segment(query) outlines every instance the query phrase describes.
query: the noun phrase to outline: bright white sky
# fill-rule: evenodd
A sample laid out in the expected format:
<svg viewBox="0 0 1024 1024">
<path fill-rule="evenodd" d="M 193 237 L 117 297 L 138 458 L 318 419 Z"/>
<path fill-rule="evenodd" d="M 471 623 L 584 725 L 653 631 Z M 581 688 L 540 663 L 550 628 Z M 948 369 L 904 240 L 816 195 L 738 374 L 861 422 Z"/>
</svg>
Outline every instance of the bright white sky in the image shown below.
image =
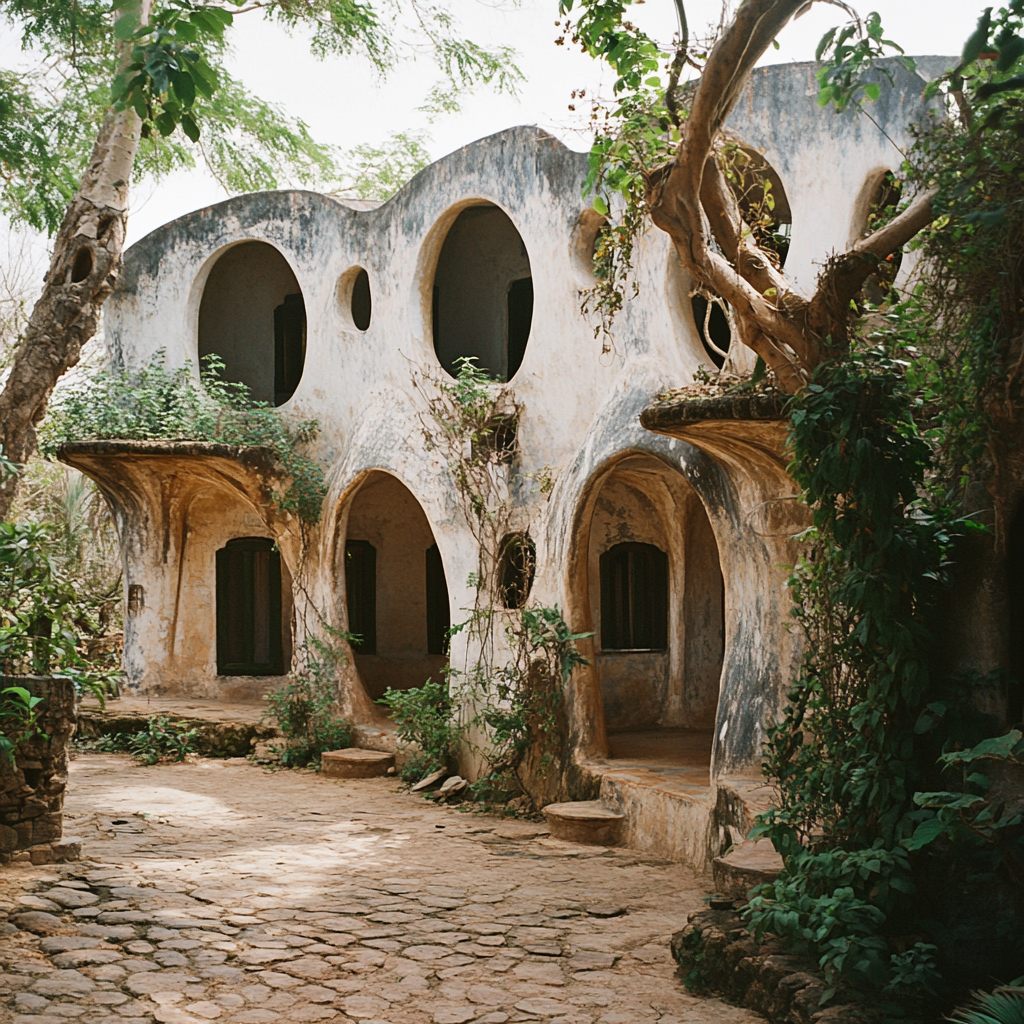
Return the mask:
<svg viewBox="0 0 1024 1024">
<path fill-rule="evenodd" d="M 364 142 L 380 143 L 393 131 L 422 128 L 431 132 L 430 152 L 435 158 L 479 138 L 518 124 L 539 124 L 576 149 L 588 148 L 584 116 L 588 104 L 579 104 L 576 115 L 567 110 L 572 89 L 587 88 L 588 94 L 608 92 L 612 76 L 577 50 L 555 46 L 557 0 L 523 0 L 517 5 L 499 0 L 451 0 L 465 34 L 481 43 L 502 43 L 515 47 L 526 80 L 518 97 L 496 97 L 486 90 L 465 100 L 461 114 L 447 115 L 431 125 L 417 108 L 437 76 L 429 60 L 406 63 L 383 84 L 377 83 L 361 60 L 334 58 L 321 63 L 310 55 L 305 36 L 288 37 L 279 25 L 263 21 L 257 11 L 237 17 L 233 30 L 234 54 L 230 69 L 259 95 L 307 122 L 315 139 L 347 149 Z M 980 0 L 852 0 L 862 14 L 878 9 L 889 37 L 901 43 L 909 54 L 957 54 L 984 6 Z M 198 170 L 140 189 L 134 197 L 128 232 L 129 245 L 168 220 L 226 198 L 217 183 Z M 811 60 L 818 40 L 829 27 L 847 20 L 843 10 L 820 2 L 779 36 L 780 49 L 767 51 L 763 64 Z M 672 0 L 649 0 L 633 9 L 635 22 L 668 45 L 676 26 Z M 721 0 L 686 0 L 691 32 L 699 35 L 708 21 L 717 20 Z M 7 65 L 20 59 L 9 39 L 0 42 L 0 54 Z"/>
</svg>

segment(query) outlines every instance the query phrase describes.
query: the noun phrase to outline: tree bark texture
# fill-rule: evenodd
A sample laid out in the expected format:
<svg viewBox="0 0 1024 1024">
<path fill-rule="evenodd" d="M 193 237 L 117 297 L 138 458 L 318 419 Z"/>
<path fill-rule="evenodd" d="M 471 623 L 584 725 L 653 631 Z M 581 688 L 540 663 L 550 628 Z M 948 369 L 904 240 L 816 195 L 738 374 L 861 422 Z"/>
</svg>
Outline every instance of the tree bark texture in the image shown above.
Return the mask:
<svg viewBox="0 0 1024 1024">
<path fill-rule="evenodd" d="M 78 363 L 83 345 L 96 333 L 102 305 L 114 288 L 121 268 L 128 211 L 129 183 L 140 136 L 141 122 L 134 110 L 118 111 L 110 107 L 106 113 L 77 194 L 69 206 L 54 242 L 53 254 L 41 294 L 34 307 L 0 398 L 0 444 L 5 455 L 15 463 L 24 464 L 36 449 L 36 427 L 44 415 L 50 395 L 61 376 Z M 0 520 L 6 519 L 20 482 L 19 476 L 8 479 L 0 489 Z M 131 42 L 121 44 L 122 63 L 126 63 L 131 50 Z M 144 0 L 141 6 L 143 21 L 149 18 L 150 0 Z"/>
<path fill-rule="evenodd" d="M 732 307 L 740 341 L 757 353 L 774 372 L 780 387 L 792 394 L 800 389 L 820 362 L 841 352 L 848 341 L 850 303 L 880 261 L 907 242 L 931 221 L 931 192 L 920 194 L 909 208 L 875 233 L 857 243 L 851 251 L 828 262 L 811 301 L 794 291 L 771 255 L 758 246 L 718 162 L 724 123 L 745 89 L 755 63 L 807 0 L 744 0 L 711 52 L 693 96 L 689 116 L 681 123 L 681 139 L 673 160 L 647 175 L 647 196 L 654 223 L 669 234 L 682 264 L 695 281 L 722 297 Z"/>
</svg>

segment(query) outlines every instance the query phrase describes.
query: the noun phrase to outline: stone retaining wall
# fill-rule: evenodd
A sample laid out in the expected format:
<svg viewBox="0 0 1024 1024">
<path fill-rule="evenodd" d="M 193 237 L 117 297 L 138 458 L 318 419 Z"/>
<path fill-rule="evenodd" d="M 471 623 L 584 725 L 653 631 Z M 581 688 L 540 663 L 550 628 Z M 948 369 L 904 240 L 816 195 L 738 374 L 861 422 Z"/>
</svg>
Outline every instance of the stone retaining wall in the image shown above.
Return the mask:
<svg viewBox="0 0 1024 1024">
<path fill-rule="evenodd" d="M 39 706 L 41 727 L 47 737 L 36 737 L 20 745 L 14 756 L 14 763 L 0 757 L 0 864 L 22 861 L 40 864 L 78 860 L 81 840 L 63 837 L 63 802 L 68 779 L 68 745 L 76 726 L 76 703 L 74 686 L 69 679 L 41 677 L 2 677 L 0 688 L 20 685 L 45 701 Z"/>
<path fill-rule="evenodd" d="M 820 1007 L 820 1000 L 826 988 L 825 979 L 812 960 L 786 954 L 779 940 L 767 940 L 757 946 L 735 910 L 709 910 L 690 913 L 686 927 L 673 935 L 671 947 L 684 983 L 694 992 L 719 994 L 729 1001 L 764 1015 L 773 1024 L 881 1024 L 890 1019 L 881 1011 L 853 1002 L 840 991 L 828 1006 Z M 900 1018 L 903 1024 L 922 1024 L 908 1016 Z"/>
</svg>

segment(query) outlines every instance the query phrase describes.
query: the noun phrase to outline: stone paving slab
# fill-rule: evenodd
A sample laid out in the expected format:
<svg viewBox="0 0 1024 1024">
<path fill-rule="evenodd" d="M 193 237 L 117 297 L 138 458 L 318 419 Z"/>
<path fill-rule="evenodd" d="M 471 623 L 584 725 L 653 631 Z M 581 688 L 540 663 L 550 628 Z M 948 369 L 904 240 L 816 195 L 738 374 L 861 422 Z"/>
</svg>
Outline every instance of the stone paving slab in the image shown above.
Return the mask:
<svg viewBox="0 0 1024 1024">
<path fill-rule="evenodd" d="M 552 1024 L 747 1024 L 761 1019 L 749 1011 L 690 996 L 675 977 L 668 942 L 710 883 L 682 866 L 647 861 L 632 852 L 553 841 L 542 826 L 460 813 L 399 791 L 393 779 L 330 780 L 305 772 L 268 772 L 241 759 L 140 768 L 121 755 L 88 754 L 74 760 L 67 807 L 75 833 L 85 837 L 84 861 L 73 865 L 18 867 L 0 879 L 0 1019 L 19 1024 L 316 1024 L 500 1024 L 532 1020 Z"/>
</svg>

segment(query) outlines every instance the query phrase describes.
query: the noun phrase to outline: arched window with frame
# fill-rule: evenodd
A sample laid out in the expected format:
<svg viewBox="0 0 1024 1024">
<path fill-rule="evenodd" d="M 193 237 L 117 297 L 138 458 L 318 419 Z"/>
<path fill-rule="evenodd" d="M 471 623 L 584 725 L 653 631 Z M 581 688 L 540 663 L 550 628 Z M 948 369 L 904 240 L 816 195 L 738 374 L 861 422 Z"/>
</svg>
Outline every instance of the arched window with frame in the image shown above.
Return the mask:
<svg viewBox="0 0 1024 1024">
<path fill-rule="evenodd" d="M 668 649 L 668 558 L 665 552 L 651 544 L 628 542 L 615 545 L 600 555 L 601 619 L 601 647 L 603 651 L 660 651 Z"/>
<path fill-rule="evenodd" d="M 280 675 L 284 673 L 282 650 L 282 607 L 280 555 L 270 538 L 234 538 L 216 553 L 217 625 L 217 671 L 219 675 Z"/>
</svg>

